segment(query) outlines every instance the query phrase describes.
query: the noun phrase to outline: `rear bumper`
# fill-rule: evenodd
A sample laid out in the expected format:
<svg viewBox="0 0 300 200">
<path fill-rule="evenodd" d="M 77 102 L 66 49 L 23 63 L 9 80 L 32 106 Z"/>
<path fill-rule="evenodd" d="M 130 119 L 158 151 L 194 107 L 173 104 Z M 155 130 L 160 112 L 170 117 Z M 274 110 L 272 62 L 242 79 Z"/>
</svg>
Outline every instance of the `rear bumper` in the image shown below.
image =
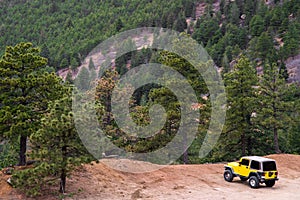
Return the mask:
<svg viewBox="0 0 300 200">
<path fill-rule="evenodd" d="M 265 179 L 264 177 L 260 177 L 262 178 L 259 178 L 260 183 L 266 183 L 264 182 L 273 180 L 277 181 L 280 179 L 278 178 Z"/>
</svg>

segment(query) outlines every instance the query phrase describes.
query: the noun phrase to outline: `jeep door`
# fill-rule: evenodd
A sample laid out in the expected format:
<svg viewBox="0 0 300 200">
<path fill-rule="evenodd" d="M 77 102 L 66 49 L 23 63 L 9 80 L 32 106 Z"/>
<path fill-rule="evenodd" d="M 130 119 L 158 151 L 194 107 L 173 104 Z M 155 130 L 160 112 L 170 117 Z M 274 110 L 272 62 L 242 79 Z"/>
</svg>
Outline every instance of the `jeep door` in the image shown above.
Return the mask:
<svg viewBox="0 0 300 200">
<path fill-rule="evenodd" d="M 239 168 L 238 168 L 239 170 L 238 171 L 239 175 L 244 177 L 248 177 L 249 173 L 249 163 L 250 163 L 248 159 L 243 158 L 239 163 Z"/>
</svg>

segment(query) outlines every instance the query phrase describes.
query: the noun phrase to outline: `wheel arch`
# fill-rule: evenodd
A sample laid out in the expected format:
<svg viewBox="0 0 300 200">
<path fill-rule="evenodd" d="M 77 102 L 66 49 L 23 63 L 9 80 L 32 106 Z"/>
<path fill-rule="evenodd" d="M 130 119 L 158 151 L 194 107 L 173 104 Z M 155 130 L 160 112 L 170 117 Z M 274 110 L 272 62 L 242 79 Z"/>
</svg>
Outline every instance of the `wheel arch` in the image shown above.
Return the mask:
<svg viewBox="0 0 300 200">
<path fill-rule="evenodd" d="M 225 170 L 229 170 L 233 173 L 234 173 L 233 168 L 229 166 L 225 166 L 225 168 L 224 166 Z"/>
<path fill-rule="evenodd" d="M 248 177 L 251 178 L 249 177 L 254 176 L 258 178 L 260 177 L 258 173 L 256 172 L 250 172 Z"/>
<path fill-rule="evenodd" d="M 225 166 L 225 170 L 230 170 L 233 175 L 233 177 L 236 177 L 237 175 L 234 171 L 234 169 L 230 166 Z"/>
</svg>

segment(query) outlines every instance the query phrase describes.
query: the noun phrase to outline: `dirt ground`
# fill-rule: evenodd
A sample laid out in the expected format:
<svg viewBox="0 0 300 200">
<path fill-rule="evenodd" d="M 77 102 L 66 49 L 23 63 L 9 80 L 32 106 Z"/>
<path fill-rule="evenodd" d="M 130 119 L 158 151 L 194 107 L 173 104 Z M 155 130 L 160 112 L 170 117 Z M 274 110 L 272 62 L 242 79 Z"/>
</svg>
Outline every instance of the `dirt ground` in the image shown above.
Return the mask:
<svg viewBox="0 0 300 200">
<path fill-rule="evenodd" d="M 242 182 L 236 177 L 232 183 L 225 182 L 223 176 L 224 164 L 183 165 L 170 165 L 157 170 L 145 173 L 132 173 L 117 171 L 109 167 L 105 163 L 112 163 L 137 169 L 152 169 L 152 164 L 136 161 L 120 159 L 101 160 L 101 162 L 97 164 L 83 166 L 82 169 L 75 171 L 73 175 L 68 179 L 67 186 L 69 197 L 65 198 L 67 200 L 80 199 L 92 200 L 96 199 L 103 200 L 126 199 L 130 200 L 145 199 L 149 200 L 168 199 L 208 199 L 212 200 L 227 199 L 262 199 L 266 200 L 271 199 L 284 199 L 295 200 L 300 199 L 300 155 L 293 155 L 281 154 L 266 156 L 276 160 L 278 165 L 279 175 L 279 180 L 273 188 L 268 188 L 263 185 L 258 189 L 251 189 L 246 182 Z M 6 184 L 2 175 L 0 186 L 0 199 L 22 199 L 25 197 L 19 194 L 7 184 Z M 49 196 L 41 198 L 49 200 L 54 198 Z"/>
</svg>

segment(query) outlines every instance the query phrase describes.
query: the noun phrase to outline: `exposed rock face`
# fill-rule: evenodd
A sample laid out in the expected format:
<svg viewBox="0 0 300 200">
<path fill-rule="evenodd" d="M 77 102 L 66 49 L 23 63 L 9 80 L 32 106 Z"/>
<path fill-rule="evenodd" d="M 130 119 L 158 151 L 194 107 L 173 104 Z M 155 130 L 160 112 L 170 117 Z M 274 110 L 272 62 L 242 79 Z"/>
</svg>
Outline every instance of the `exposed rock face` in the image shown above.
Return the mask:
<svg viewBox="0 0 300 200">
<path fill-rule="evenodd" d="M 291 57 L 284 63 L 286 63 L 286 67 L 288 71 L 289 75 L 289 82 L 298 82 L 300 85 L 300 54 L 296 55 L 298 56 Z"/>
</svg>

